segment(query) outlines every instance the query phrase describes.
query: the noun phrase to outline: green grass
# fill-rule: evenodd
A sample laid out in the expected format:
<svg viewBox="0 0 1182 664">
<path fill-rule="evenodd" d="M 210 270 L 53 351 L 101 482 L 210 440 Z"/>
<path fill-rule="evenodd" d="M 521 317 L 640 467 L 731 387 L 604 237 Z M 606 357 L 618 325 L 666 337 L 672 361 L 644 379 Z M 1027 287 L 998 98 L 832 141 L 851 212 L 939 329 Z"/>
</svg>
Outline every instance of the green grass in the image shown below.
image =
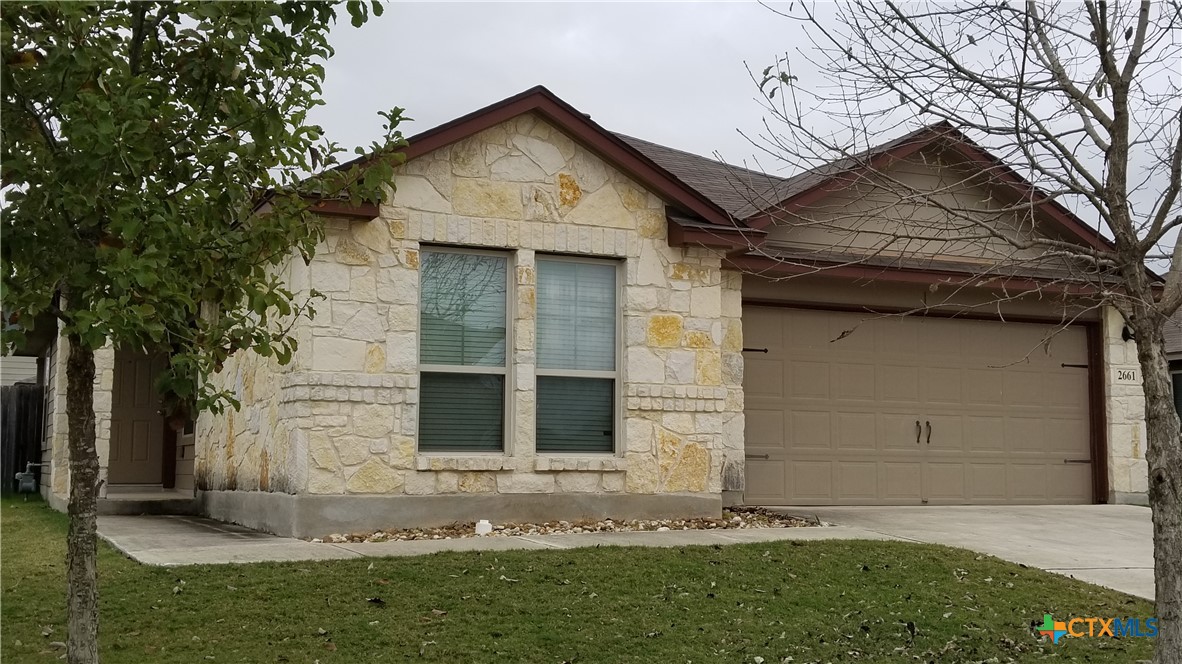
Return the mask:
<svg viewBox="0 0 1182 664">
<path fill-rule="evenodd" d="M 831 541 L 664 549 L 607 548 L 564 551 L 439 554 L 430 557 L 297 563 L 155 568 L 137 565 L 104 545 L 100 556 L 103 662 L 322 662 L 753 662 L 757 656 L 768 662 L 932 661 L 1059 661 L 1130 662 L 1151 657 L 1150 639 L 1070 639 L 1057 646 L 1037 637 L 1031 626 L 1047 611 L 1059 616 L 1152 616 L 1152 604 L 1076 581 L 951 548 L 894 542 Z M 0 501 L 2 585 L 0 659 L 4 662 L 56 662 L 61 653 L 47 644 L 64 639 L 64 517 L 38 502 Z M 384 599 L 384 608 L 367 602 L 371 596 Z"/>
</svg>

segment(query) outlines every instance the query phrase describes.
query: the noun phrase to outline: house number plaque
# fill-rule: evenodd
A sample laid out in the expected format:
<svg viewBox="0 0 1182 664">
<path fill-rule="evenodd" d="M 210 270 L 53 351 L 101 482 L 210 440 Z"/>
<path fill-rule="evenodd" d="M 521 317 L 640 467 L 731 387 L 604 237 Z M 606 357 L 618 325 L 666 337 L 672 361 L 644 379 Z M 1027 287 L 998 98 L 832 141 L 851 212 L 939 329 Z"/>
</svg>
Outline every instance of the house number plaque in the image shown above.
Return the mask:
<svg viewBox="0 0 1182 664">
<path fill-rule="evenodd" d="M 1138 371 L 1135 369 L 1116 369 L 1116 375 L 1115 382 L 1118 384 L 1139 384 L 1140 382 L 1138 375 Z"/>
</svg>

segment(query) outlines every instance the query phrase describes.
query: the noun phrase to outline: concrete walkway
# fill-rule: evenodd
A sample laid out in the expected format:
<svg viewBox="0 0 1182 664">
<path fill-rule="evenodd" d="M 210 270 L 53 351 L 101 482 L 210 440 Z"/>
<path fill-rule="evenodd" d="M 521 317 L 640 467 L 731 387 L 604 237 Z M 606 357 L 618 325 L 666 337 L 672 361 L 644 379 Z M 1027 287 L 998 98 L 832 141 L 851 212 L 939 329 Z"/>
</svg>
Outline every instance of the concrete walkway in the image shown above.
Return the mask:
<svg viewBox="0 0 1182 664">
<path fill-rule="evenodd" d="M 1153 549 L 1151 515 L 1148 508 L 1126 505 L 1080 505 L 1076 506 L 951 506 L 929 507 L 814 507 L 776 508 L 788 514 L 815 516 L 825 522 L 867 530 L 887 537 L 964 548 L 1061 574 L 1149 599 L 1154 598 Z"/>
<path fill-rule="evenodd" d="M 790 540 L 851 539 L 887 540 L 894 537 L 854 527 L 843 526 L 754 529 L 602 533 L 470 538 L 370 543 L 315 543 L 271 535 L 205 518 L 182 516 L 100 516 L 98 528 L 100 536 L 126 555 L 141 563 L 160 566 L 286 561 L 325 560 L 367 557 L 412 556 L 447 551 L 541 550 L 605 546 L 634 546 L 673 547 L 691 545 L 735 544 Z"/>
</svg>

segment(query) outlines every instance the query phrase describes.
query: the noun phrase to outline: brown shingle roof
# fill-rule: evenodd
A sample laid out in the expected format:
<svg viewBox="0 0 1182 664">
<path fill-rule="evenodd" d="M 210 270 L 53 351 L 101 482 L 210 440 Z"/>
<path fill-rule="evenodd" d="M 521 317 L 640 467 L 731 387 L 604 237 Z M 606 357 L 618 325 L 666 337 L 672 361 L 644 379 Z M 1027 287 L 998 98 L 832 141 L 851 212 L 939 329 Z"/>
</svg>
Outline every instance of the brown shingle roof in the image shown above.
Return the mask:
<svg viewBox="0 0 1182 664">
<path fill-rule="evenodd" d="M 784 184 L 787 180 L 770 174 L 727 164 L 723 162 L 623 134 L 615 133 L 618 137 L 721 207 L 737 219 L 743 219 L 753 203 L 767 198 L 766 193 Z"/>
<path fill-rule="evenodd" d="M 836 160 L 785 178 L 737 166 L 618 133 L 616 135 L 686 183 L 693 187 L 738 219 L 745 219 L 768 209 L 785 200 L 823 184 L 834 176 L 866 164 L 870 160 L 920 137 L 930 140 L 928 132 L 951 129 L 944 124 L 924 127 L 892 140 L 846 158 Z"/>
</svg>

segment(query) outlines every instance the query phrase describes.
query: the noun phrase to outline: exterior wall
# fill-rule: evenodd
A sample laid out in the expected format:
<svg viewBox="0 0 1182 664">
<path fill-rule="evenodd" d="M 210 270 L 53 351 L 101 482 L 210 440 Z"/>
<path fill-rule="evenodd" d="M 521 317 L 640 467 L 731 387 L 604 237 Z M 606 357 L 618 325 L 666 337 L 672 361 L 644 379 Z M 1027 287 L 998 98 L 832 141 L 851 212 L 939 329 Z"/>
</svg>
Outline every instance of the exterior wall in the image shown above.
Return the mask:
<svg viewBox="0 0 1182 664">
<path fill-rule="evenodd" d="M 1045 266 L 1067 267 L 1059 260 L 1042 257 L 1043 249 L 1018 249 L 998 238 L 985 238 L 964 218 L 958 218 L 946 210 L 973 210 L 975 220 L 1023 241 L 1032 235 L 1029 221 L 1009 210 L 1008 193 L 995 191 L 984 183 L 979 166 L 957 165 L 939 150 L 928 148 L 883 170 L 880 175 L 863 178 L 848 188 L 835 192 L 795 213 L 789 222 L 769 229 L 768 243 L 823 253 L 941 259 L 958 262 L 981 269 L 1030 265 L 1034 260 Z"/>
<path fill-rule="evenodd" d="M 291 448 L 292 431 L 299 423 L 285 416 L 279 400 L 279 387 L 283 374 L 291 367 L 281 367 L 273 357 L 267 358 L 252 352 L 239 352 L 229 358 L 220 372 L 211 377 L 214 388 L 229 390 L 239 403 L 239 409 L 229 406 L 221 413 L 202 412 L 197 419 L 194 437 L 178 436 L 177 488 L 182 489 L 225 490 L 296 492 L 302 488 L 303 449 L 296 453 Z M 187 459 L 192 459 L 192 476 L 180 472 L 188 469 Z"/>
<path fill-rule="evenodd" d="M 1145 456 L 1146 430 L 1144 409 L 1145 400 L 1135 342 L 1122 340 L 1123 318 L 1113 307 L 1105 307 L 1103 313 L 1104 381 L 1107 428 L 1110 502 L 1119 503 L 1148 504 L 1148 468 Z M 1136 377 L 1130 380 L 1129 375 Z"/>
<path fill-rule="evenodd" d="M 537 117 L 523 116 L 406 163 L 396 180 L 397 194 L 371 222 L 329 221 L 326 239 L 307 271 L 297 263 L 288 278 L 294 291 L 312 287 L 325 295 L 317 317 L 299 330 L 300 349 L 289 370 L 277 374 L 279 423 L 262 414 L 225 416 L 225 427 L 204 416 L 198 426 L 199 467 L 209 468 L 203 488 L 263 489 L 240 464 L 235 485 L 222 481 L 217 459 L 245 455 L 243 440 L 257 441 L 271 429 L 276 440 L 286 438 L 291 477 L 281 490 L 313 497 L 371 496 L 436 499 L 431 505 L 462 505 L 444 497 L 503 498 L 502 505 L 536 494 L 596 496 L 626 512 L 628 496 L 705 496 L 716 513 L 723 489 L 742 490 L 743 428 L 740 277 L 720 270 L 720 256 L 706 250 L 668 247 L 663 202 Z M 512 342 L 506 388 L 511 395 L 503 454 L 426 454 L 417 452 L 419 287 L 420 252 L 427 244 L 504 250 L 516 275 L 509 294 Z M 536 259 L 550 252 L 622 260 L 619 306 L 623 317 L 619 374 L 622 399 L 615 454 L 564 456 L 535 453 Z M 224 442 L 233 428 L 234 451 Z M 389 510 L 373 519 L 397 519 Z M 211 495 L 209 505 L 226 499 Z"/>
<path fill-rule="evenodd" d="M 175 464 L 176 462 L 175 488 L 179 490 L 192 490 L 196 488 L 195 475 L 195 458 L 196 454 L 195 427 L 187 433 L 178 433 L 176 446 L 177 450 Z"/>
<path fill-rule="evenodd" d="M 66 362 L 69 354 L 69 341 L 59 335 L 48 353 L 46 365 L 46 420 L 42 459 L 50 465 L 42 469 L 42 492 L 51 502 L 63 504 L 68 499 L 69 469 L 67 406 L 66 402 L 67 382 Z M 106 496 L 107 488 L 107 465 L 111 431 L 112 393 L 114 382 L 115 356 L 114 348 L 109 345 L 95 351 L 94 409 L 96 420 L 96 447 L 100 464 L 100 497 Z"/>
<path fill-rule="evenodd" d="M 37 357 L 15 356 L 2 356 L 0 360 L 0 385 L 7 386 L 20 382 L 35 382 L 38 376 Z"/>
<path fill-rule="evenodd" d="M 45 355 L 45 403 L 44 410 L 45 424 L 41 458 L 44 465 L 41 472 L 41 494 L 48 499 L 55 497 L 65 500 L 68 475 L 66 444 L 66 382 L 65 378 L 66 340 L 58 336 L 55 342 L 51 343 Z"/>
<path fill-rule="evenodd" d="M 114 347 L 109 344 L 94 352 L 95 372 L 95 381 L 93 398 L 96 421 L 96 448 L 100 466 L 99 474 L 100 482 L 99 497 L 105 497 L 109 488 L 108 477 L 108 463 L 110 448 L 111 425 L 113 406 L 114 377 L 116 364 Z"/>
</svg>

